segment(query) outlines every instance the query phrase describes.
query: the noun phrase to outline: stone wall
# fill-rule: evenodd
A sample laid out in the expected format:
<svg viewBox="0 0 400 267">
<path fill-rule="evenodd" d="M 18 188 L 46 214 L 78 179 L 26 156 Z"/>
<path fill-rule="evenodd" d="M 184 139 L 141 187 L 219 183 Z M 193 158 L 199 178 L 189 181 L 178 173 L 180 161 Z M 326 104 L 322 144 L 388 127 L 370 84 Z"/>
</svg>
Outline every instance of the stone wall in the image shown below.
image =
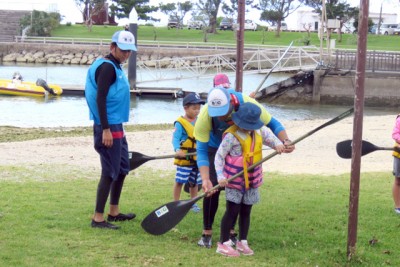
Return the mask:
<svg viewBox="0 0 400 267">
<path fill-rule="evenodd" d="M 26 15 L 32 13 L 29 11 L 7 10 L 0 10 L 0 42 L 10 42 L 14 41 L 14 37 L 18 35 L 20 35 L 20 19 Z"/>
<path fill-rule="evenodd" d="M 0 62 L 39 63 L 62 64 L 81 64 L 90 65 L 98 57 L 109 53 L 109 45 L 82 45 L 60 44 L 14 43 L 0 43 Z M 144 62 L 149 67 L 155 67 L 155 60 L 161 60 L 160 63 L 167 66 L 172 63 L 174 58 L 190 57 L 222 53 L 218 50 L 202 49 L 195 49 L 173 48 L 169 47 L 165 48 L 161 47 L 157 48 L 151 47 L 140 47 L 139 45 L 137 55 L 137 60 Z M 195 64 L 191 62 L 189 64 Z"/>
</svg>

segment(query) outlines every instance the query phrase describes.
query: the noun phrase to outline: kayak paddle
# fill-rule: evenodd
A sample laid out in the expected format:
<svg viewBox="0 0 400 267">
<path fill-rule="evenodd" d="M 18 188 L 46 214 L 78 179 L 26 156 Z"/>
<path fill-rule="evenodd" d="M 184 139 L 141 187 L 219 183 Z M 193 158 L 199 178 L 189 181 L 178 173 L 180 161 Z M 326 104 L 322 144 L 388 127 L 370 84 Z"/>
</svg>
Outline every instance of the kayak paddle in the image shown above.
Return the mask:
<svg viewBox="0 0 400 267">
<path fill-rule="evenodd" d="M 352 158 L 352 140 L 347 140 L 337 143 L 336 148 L 337 154 L 342 158 L 348 159 Z M 373 144 L 367 141 L 363 140 L 362 141 L 362 147 L 361 156 L 363 156 L 375 151 L 380 150 L 384 150 L 395 151 L 400 152 L 400 148 L 396 147 L 380 147 Z"/>
<path fill-rule="evenodd" d="M 176 156 L 175 154 L 171 155 L 157 156 L 147 156 L 141 153 L 132 151 L 128 153 L 130 154 L 129 155 L 130 169 L 131 171 L 135 169 L 148 161 L 158 159 L 175 158 Z M 185 155 L 189 156 L 196 155 L 196 152 L 191 152 L 193 153 L 188 153 Z"/>
<path fill-rule="evenodd" d="M 207 195 L 207 192 L 205 192 L 195 198 L 187 200 L 181 200 L 170 202 L 159 207 L 154 210 L 148 215 L 144 219 L 141 224 L 143 229 L 150 234 L 155 235 L 161 235 L 169 231 L 181 221 L 190 210 L 193 204 Z M 353 113 L 354 109 L 352 108 L 314 129 L 302 136 L 291 142 L 295 144 L 327 126 L 337 122 L 343 119 Z M 278 154 L 276 151 L 275 151 L 247 168 L 251 170 L 257 166 L 268 160 Z M 228 179 L 228 182 L 242 175 L 243 175 L 243 170 Z M 220 185 L 215 185 L 210 191 L 220 189 Z"/>
</svg>

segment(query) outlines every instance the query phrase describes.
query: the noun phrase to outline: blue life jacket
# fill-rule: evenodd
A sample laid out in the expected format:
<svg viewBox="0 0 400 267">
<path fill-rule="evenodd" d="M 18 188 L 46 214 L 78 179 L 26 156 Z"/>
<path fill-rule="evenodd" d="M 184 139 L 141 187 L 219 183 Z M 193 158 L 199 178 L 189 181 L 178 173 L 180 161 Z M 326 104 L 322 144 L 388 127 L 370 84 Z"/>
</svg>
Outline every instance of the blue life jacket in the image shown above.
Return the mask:
<svg viewBox="0 0 400 267">
<path fill-rule="evenodd" d="M 90 119 L 95 121 L 93 123 L 100 125 L 100 120 L 97 103 L 97 84 L 95 78 L 95 74 L 98 67 L 105 62 L 111 63 L 114 67 L 116 74 L 116 81 L 111 85 L 106 99 L 107 119 L 109 124 L 120 124 L 129 120 L 130 104 L 130 86 L 127 78 L 122 69 L 117 67 L 112 61 L 102 58 L 100 58 L 94 62 L 88 71 L 85 88 L 85 96 L 90 112 Z"/>
</svg>

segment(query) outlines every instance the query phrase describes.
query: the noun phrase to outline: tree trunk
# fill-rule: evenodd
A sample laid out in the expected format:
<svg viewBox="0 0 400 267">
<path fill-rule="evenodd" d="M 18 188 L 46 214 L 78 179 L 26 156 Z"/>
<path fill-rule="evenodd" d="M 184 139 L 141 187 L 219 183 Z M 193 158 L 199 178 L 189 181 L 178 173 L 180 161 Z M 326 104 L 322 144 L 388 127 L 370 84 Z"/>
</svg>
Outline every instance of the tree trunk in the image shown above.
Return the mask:
<svg viewBox="0 0 400 267">
<path fill-rule="evenodd" d="M 217 23 L 216 17 L 215 16 L 211 16 L 210 18 L 210 22 L 209 22 L 210 24 L 208 29 L 208 33 L 216 33 Z"/>
<path fill-rule="evenodd" d="M 338 30 L 338 43 L 341 43 L 342 41 L 342 26 L 343 26 L 342 22 L 340 22 L 340 26 Z"/>
<path fill-rule="evenodd" d="M 278 21 L 277 24 L 277 29 L 275 35 L 276 37 L 280 37 L 281 25 L 281 21 Z"/>
</svg>

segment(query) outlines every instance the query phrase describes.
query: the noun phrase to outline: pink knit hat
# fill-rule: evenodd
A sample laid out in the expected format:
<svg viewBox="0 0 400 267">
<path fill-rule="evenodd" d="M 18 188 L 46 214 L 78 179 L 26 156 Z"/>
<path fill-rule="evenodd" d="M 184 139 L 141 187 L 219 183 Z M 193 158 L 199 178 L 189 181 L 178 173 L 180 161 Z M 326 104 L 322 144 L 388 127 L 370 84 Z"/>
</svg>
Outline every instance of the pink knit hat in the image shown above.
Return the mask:
<svg viewBox="0 0 400 267">
<path fill-rule="evenodd" d="M 225 74 L 219 73 L 221 74 L 216 74 L 213 81 L 214 85 L 214 87 L 219 86 L 226 88 L 229 88 L 230 86 L 230 82 L 228 76 Z"/>
</svg>

